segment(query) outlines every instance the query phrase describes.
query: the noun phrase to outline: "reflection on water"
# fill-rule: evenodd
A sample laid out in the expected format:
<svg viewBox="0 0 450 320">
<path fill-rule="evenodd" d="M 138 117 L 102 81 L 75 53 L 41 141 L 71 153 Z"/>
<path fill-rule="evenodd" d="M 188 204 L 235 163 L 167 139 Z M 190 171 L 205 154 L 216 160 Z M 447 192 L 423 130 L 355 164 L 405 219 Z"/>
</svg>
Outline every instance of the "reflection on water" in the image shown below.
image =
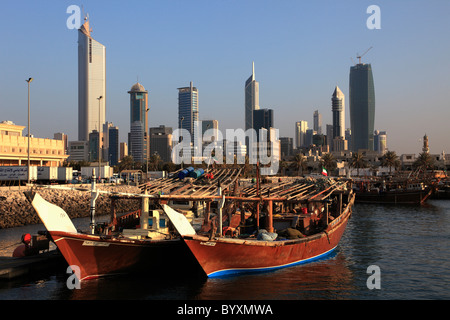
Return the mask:
<svg viewBox="0 0 450 320">
<path fill-rule="evenodd" d="M 37 299 L 88 300 L 99 299 L 206 300 L 240 300 L 357 299 L 450 299 L 450 205 L 450 201 L 440 200 L 431 200 L 428 204 L 420 207 L 400 206 L 356 205 L 346 231 L 335 253 L 326 259 L 307 264 L 295 266 L 265 273 L 248 274 L 237 276 L 207 279 L 203 277 L 186 278 L 179 275 L 161 277 L 157 274 L 144 274 L 112 277 L 82 282 L 80 290 L 69 290 L 66 285 L 67 275 L 63 269 L 59 272 L 0 284 L 0 299 Z M 371 265 L 380 266 L 381 276 L 381 289 L 368 290 L 366 283 L 369 276 L 366 269 Z M 0 230 L 0 247 L 13 238 L 14 230 Z M 16 227 L 15 236 L 19 240 L 23 230 Z M 184 265 L 180 262 L 180 271 Z M 88 219 L 84 223 L 88 226 Z"/>
</svg>

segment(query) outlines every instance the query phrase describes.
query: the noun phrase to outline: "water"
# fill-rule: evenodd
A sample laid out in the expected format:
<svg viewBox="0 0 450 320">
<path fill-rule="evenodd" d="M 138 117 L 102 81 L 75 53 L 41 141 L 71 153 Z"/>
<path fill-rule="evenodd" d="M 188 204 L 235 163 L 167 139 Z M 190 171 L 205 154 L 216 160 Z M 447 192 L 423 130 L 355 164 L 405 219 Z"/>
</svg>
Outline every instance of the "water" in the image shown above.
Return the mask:
<svg viewBox="0 0 450 320">
<path fill-rule="evenodd" d="M 265 273 L 251 274 L 222 278 L 202 279 L 172 279 L 159 277 L 155 274 L 110 277 L 81 283 L 81 289 L 67 289 L 66 282 L 68 275 L 62 270 L 15 281 L 0 283 L 0 300 L 33 300 L 91 300 L 95 299 L 184 300 L 316 300 L 320 299 L 333 300 L 401 300 L 408 299 L 421 300 L 428 299 L 435 300 L 450 300 L 450 200 L 431 200 L 422 207 L 400 206 L 355 205 L 354 212 L 342 239 L 335 253 L 326 259 L 311 263 Z M 43 230 L 43 225 L 0 230 L 0 249 L 19 240 L 22 233 Z M 372 264 L 379 267 L 381 288 L 369 290 L 367 283 L 370 274 L 366 271 Z M 89 221 L 85 219 L 77 219 L 76 226 L 88 226 Z"/>
</svg>

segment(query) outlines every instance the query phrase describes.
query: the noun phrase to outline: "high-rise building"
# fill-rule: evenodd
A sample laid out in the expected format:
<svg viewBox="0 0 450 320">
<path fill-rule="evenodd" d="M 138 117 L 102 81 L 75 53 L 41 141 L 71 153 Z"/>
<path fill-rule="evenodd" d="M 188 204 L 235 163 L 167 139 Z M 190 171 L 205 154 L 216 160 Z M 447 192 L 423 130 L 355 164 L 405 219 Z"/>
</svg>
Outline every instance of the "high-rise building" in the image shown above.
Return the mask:
<svg viewBox="0 0 450 320">
<path fill-rule="evenodd" d="M 280 137 L 280 141 L 281 155 L 283 157 L 289 157 L 293 155 L 293 139 L 290 137 Z"/>
<path fill-rule="evenodd" d="M 203 141 L 211 142 L 214 138 L 212 137 L 218 137 L 218 120 L 202 120 L 201 123 Z M 210 130 L 212 131 L 207 131 Z"/>
<path fill-rule="evenodd" d="M 373 77 L 371 64 L 366 64 L 358 63 L 358 64 L 350 68 L 349 94 L 350 96 L 350 118 L 352 137 L 352 151 L 357 151 L 360 149 L 374 150 L 374 146 L 373 135 L 374 131 L 375 109 L 375 94 Z"/>
<path fill-rule="evenodd" d="M 333 151 L 333 125 L 327 124 L 326 127 L 327 144 L 329 148 L 330 151 Z"/>
<path fill-rule="evenodd" d="M 128 92 L 130 95 L 130 137 L 128 143 L 130 149 L 130 153 L 133 157 L 138 156 L 141 162 L 147 160 L 149 147 L 148 130 L 148 91 L 137 81 Z M 138 126 L 136 122 L 140 122 L 139 130 L 137 130 Z M 136 148 L 136 152 L 132 149 Z M 133 126 L 134 130 L 131 130 Z M 135 157 L 135 161 L 139 161 L 137 160 Z"/>
<path fill-rule="evenodd" d="M 336 86 L 331 99 L 332 103 L 332 107 L 333 129 L 333 138 L 340 137 L 345 138 L 345 97 L 341 90 Z"/>
<path fill-rule="evenodd" d="M 128 156 L 128 146 L 126 142 L 120 142 L 120 154 L 119 158 L 121 162 L 122 160 L 125 156 Z"/>
<path fill-rule="evenodd" d="M 102 152 L 101 147 L 102 134 L 97 131 L 98 130 L 93 130 L 93 131 L 89 133 L 89 160 L 87 161 L 94 162 L 99 162 L 99 151 Z M 105 159 L 100 159 L 101 160 L 103 161 Z M 100 142 L 100 146 L 99 148 L 99 144 Z"/>
<path fill-rule="evenodd" d="M 143 163 L 147 159 L 145 158 L 144 141 L 144 133 L 145 129 L 141 121 L 134 121 L 131 125 L 129 137 L 129 154 L 133 157 L 134 161 Z"/>
<path fill-rule="evenodd" d="M 313 130 L 317 132 L 317 134 L 322 134 L 322 115 L 316 110 L 313 115 Z"/>
<path fill-rule="evenodd" d="M 259 130 L 263 128 L 267 129 L 268 130 L 274 127 L 274 114 L 272 109 L 258 109 L 253 111 L 253 127 L 256 131 L 256 135 L 259 142 Z"/>
<path fill-rule="evenodd" d="M 249 129 L 254 128 L 253 123 L 253 111 L 259 109 L 259 83 L 255 79 L 255 74 L 254 61 L 252 64 L 252 75 L 246 80 L 245 85 L 245 130 Z"/>
<path fill-rule="evenodd" d="M 195 123 L 199 120 L 198 117 L 199 112 L 198 89 L 194 86 L 191 80 L 189 87 L 178 88 L 178 128 L 184 129 L 188 131 L 191 137 L 192 142 L 194 138 L 194 131 Z"/>
<path fill-rule="evenodd" d="M 171 162 L 172 144 L 172 133 L 173 131 L 171 127 L 165 127 L 163 124 L 158 127 L 154 127 L 150 128 L 150 151 L 151 155 L 158 154 L 163 162 Z"/>
<path fill-rule="evenodd" d="M 119 161 L 119 131 L 118 127 L 110 126 L 108 129 L 108 157 L 110 165 L 113 166 L 117 165 Z"/>
<path fill-rule="evenodd" d="M 87 19 L 78 31 L 78 141 L 88 141 L 90 132 L 94 130 L 102 131 L 102 126 L 105 122 L 106 98 L 106 69 L 105 46 L 93 39 L 91 35 L 91 30 Z"/>
<path fill-rule="evenodd" d="M 301 120 L 301 121 L 296 122 L 295 127 L 295 143 L 296 149 L 298 149 L 305 146 L 306 139 L 305 141 L 306 132 L 308 128 L 307 121 L 305 121 Z"/>
</svg>

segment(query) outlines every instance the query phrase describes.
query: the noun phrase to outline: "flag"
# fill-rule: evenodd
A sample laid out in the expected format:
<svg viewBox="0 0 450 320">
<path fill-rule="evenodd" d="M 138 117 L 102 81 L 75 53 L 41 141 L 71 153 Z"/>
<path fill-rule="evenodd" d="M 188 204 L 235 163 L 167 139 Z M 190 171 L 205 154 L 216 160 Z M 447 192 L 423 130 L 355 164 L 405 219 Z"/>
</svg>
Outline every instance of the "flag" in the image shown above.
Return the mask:
<svg viewBox="0 0 450 320">
<path fill-rule="evenodd" d="M 328 174 L 327 175 L 327 171 L 323 166 L 322 169 L 322 175 L 327 176 Z"/>
</svg>

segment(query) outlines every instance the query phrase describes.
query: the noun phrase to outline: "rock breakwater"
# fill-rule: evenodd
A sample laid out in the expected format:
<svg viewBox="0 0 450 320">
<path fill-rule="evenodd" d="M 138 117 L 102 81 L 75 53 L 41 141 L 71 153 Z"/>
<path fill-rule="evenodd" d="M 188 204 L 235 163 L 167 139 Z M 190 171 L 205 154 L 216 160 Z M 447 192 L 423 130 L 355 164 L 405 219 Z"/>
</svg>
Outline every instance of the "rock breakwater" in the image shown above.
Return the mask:
<svg viewBox="0 0 450 320">
<path fill-rule="evenodd" d="M 21 190 L 16 189 L 0 188 L 0 229 L 8 228 L 40 223 L 41 221 L 34 209 L 26 198 L 24 193 L 27 189 L 22 187 Z M 90 214 L 90 192 L 84 191 L 68 190 L 46 189 L 40 189 L 38 192 L 44 199 L 60 207 L 72 218 L 88 217 Z M 96 201 L 96 215 L 104 215 L 110 213 L 111 203 L 109 196 L 105 194 L 100 194 Z M 140 201 L 134 200 L 120 200 L 116 202 L 117 213 L 130 212 L 141 208 Z M 119 192 L 140 193 L 139 188 L 127 185 L 121 186 L 114 186 L 100 185 L 99 189 Z"/>
</svg>

